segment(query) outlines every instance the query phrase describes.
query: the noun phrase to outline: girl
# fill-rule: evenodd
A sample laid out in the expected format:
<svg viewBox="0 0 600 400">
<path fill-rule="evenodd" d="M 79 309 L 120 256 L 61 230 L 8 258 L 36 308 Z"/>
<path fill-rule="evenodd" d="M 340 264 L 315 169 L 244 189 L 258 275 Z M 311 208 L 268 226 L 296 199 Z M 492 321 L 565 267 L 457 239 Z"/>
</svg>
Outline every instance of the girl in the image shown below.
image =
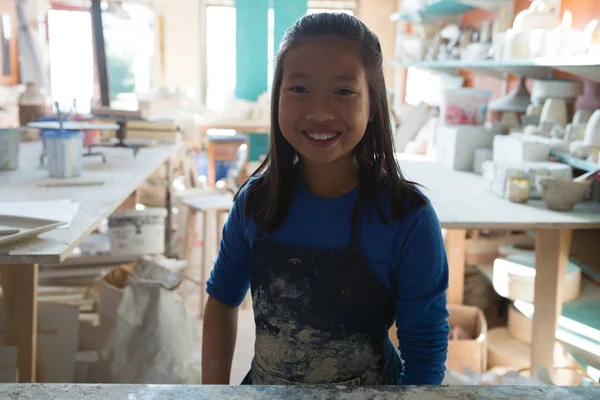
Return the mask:
<svg viewBox="0 0 600 400">
<path fill-rule="evenodd" d="M 272 91 L 271 144 L 265 161 L 238 193 L 223 231 L 219 253 L 207 286 L 208 298 L 203 329 L 203 383 L 208 384 L 228 384 L 236 338 L 238 309 L 250 286 L 256 325 L 255 355 L 245 384 L 350 384 L 373 385 L 408 384 L 442 384 L 448 337 L 446 298 L 448 270 L 439 221 L 427 198 L 403 177 L 394 156 L 380 44 L 375 34 L 356 18 L 340 13 L 323 13 L 304 16 L 286 32 L 277 57 Z M 387 331 L 396 320 L 400 355 L 389 338 Z"/>
</svg>

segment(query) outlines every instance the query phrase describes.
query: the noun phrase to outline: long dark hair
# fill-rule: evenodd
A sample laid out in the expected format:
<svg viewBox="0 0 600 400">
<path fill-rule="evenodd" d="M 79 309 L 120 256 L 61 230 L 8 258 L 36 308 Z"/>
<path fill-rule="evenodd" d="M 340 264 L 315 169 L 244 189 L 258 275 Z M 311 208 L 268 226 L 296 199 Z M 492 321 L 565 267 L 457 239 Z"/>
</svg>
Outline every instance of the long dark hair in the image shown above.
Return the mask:
<svg viewBox="0 0 600 400">
<path fill-rule="evenodd" d="M 379 197 L 381 184 L 385 184 L 388 189 L 393 219 L 401 218 L 409 205 L 425 204 L 426 200 L 418 191 L 414 190 L 414 183 L 405 180 L 395 158 L 391 124 L 382 65 L 383 61 L 381 47 L 378 37 L 357 18 L 341 13 L 318 13 L 302 17 L 285 32 L 276 59 L 272 89 L 271 110 L 270 146 L 265 159 L 251 177 L 256 177 L 248 189 L 244 210 L 245 216 L 252 216 L 257 224 L 264 230 L 271 231 L 277 228 L 286 218 L 293 198 L 296 152 L 283 136 L 279 124 L 279 106 L 280 90 L 283 78 L 283 61 L 289 49 L 306 40 L 320 36 L 333 35 L 359 43 L 360 54 L 367 73 L 371 111 L 371 118 L 363 138 L 354 149 L 354 154 L 359 167 L 360 191 L 352 218 L 356 218 L 360 205 L 374 200 L 379 217 L 386 223 L 388 222 L 380 206 Z"/>
</svg>

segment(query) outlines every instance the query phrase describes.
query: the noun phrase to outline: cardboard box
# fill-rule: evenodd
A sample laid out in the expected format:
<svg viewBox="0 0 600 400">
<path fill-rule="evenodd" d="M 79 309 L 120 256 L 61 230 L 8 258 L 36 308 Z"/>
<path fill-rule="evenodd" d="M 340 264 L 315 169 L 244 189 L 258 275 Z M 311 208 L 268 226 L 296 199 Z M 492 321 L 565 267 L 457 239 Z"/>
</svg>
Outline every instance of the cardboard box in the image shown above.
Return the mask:
<svg viewBox="0 0 600 400">
<path fill-rule="evenodd" d="M 453 304 L 448 304 L 447 308 L 450 314 L 448 320 L 451 327 L 459 326 L 466 330 L 475 339 L 469 340 L 449 340 L 448 347 L 448 353 L 446 365 L 447 369 L 451 369 L 462 373 L 464 366 L 476 372 L 483 372 L 487 371 L 487 323 L 483 312 L 477 307 Z M 389 337 L 398 349 L 397 331 L 395 324 L 389 329 Z"/>
<path fill-rule="evenodd" d="M 451 327 L 459 326 L 466 330 L 475 339 L 469 340 L 449 340 L 447 361 L 445 367 L 462 373 L 464 366 L 476 372 L 485 372 L 487 369 L 487 323 L 483 312 L 477 307 L 463 305 L 449 304 L 448 309 L 450 315 L 448 319 Z"/>
</svg>

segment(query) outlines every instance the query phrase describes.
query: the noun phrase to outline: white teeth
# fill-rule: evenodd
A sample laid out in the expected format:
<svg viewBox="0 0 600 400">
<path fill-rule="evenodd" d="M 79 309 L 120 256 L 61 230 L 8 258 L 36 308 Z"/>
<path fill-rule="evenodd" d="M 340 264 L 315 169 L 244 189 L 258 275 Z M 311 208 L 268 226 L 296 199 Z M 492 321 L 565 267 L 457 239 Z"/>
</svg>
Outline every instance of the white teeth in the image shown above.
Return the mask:
<svg viewBox="0 0 600 400">
<path fill-rule="evenodd" d="M 318 140 L 328 140 L 333 138 L 338 135 L 337 134 L 331 133 L 307 133 L 307 135 L 313 139 Z"/>
</svg>

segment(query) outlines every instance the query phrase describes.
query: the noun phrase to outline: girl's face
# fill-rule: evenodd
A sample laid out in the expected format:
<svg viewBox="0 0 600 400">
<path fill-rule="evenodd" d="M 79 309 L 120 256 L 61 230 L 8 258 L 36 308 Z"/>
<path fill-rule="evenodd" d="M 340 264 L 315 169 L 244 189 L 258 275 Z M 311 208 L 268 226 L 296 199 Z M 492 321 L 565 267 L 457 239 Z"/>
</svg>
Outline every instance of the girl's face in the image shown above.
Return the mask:
<svg viewBox="0 0 600 400">
<path fill-rule="evenodd" d="M 305 42 L 288 50 L 283 61 L 283 78 L 280 91 L 279 108 L 279 125 L 284 137 L 299 154 L 303 162 L 322 165 L 345 160 L 352 160 L 352 151 L 364 135 L 370 116 L 369 92 L 366 71 L 359 56 L 356 44 L 346 39 L 334 37 L 320 37 Z"/>
</svg>

